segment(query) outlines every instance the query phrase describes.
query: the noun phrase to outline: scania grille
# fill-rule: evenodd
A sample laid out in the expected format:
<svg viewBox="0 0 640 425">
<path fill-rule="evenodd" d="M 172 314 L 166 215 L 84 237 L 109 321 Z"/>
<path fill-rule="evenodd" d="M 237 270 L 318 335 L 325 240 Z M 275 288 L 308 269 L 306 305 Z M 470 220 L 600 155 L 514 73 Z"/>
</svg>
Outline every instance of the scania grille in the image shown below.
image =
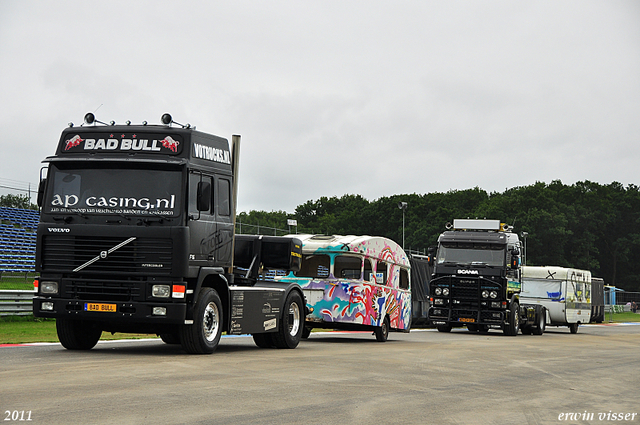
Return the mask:
<svg viewBox="0 0 640 425">
<path fill-rule="evenodd" d="M 48 235 L 43 237 L 42 265 L 43 271 L 52 272 L 70 273 L 79 268 L 78 272 L 82 274 L 125 275 L 138 274 L 148 276 L 165 276 L 171 274 L 172 260 L 172 239 L 138 238 L 109 253 L 111 249 L 124 242 L 128 238 L 60 235 Z M 91 260 L 95 261 L 87 265 Z"/>
<path fill-rule="evenodd" d="M 63 279 L 64 297 L 76 299 L 99 301 L 118 301 L 123 302 L 132 301 L 140 298 L 143 282 L 139 281 L 121 281 L 97 279 Z"/>
</svg>

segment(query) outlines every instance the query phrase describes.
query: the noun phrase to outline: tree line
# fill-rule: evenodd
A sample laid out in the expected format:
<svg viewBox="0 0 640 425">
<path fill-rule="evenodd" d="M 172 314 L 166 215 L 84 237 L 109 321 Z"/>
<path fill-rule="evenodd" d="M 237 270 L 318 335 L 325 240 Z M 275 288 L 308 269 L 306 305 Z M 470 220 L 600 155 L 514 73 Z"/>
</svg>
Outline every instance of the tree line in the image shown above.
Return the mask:
<svg viewBox="0 0 640 425">
<path fill-rule="evenodd" d="M 527 265 L 550 265 L 590 270 L 593 276 L 605 278 L 605 283 L 630 291 L 640 291 L 640 218 L 640 189 L 634 185 L 625 186 L 617 182 L 605 185 L 587 181 L 566 185 L 558 180 L 547 184 L 542 182 L 490 193 L 478 188 L 437 193 L 395 195 L 370 201 L 359 195 L 348 194 L 341 197 L 321 197 L 298 206 L 292 214 L 281 211 L 268 212 L 260 211 L 241 212 L 237 218 L 244 223 L 286 229 L 287 219 L 297 219 L 299 233 L 344 234 L 384 236 L 402 244 L 403 236 L 403 211 L 399 207 L 399 202 L 406 202 L 408 207 L 404 211 L 404 245 L 407 250 L 423 250 L 436 244 L 439 234 L 445 230 L 445 224 L 457 218 L 477 218 L 498 219 L 512 226 L 519 235 L 526 233 Z"/>
</svg>

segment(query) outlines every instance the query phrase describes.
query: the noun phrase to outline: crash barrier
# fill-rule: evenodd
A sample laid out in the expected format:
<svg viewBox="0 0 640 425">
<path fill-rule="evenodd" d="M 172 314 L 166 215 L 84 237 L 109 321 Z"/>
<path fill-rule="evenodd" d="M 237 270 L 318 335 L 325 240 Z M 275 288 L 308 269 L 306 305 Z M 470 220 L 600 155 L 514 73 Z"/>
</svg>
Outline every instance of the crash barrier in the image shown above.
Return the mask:
<svg viewBox="0 0 640 425">
<path fill-rule="evenodd" d="M 19 315 L 28 315 L 32 314 L 32 304 L 35 290 L 2 290 L 0 293 L 0 316 Z"/>
</svg>

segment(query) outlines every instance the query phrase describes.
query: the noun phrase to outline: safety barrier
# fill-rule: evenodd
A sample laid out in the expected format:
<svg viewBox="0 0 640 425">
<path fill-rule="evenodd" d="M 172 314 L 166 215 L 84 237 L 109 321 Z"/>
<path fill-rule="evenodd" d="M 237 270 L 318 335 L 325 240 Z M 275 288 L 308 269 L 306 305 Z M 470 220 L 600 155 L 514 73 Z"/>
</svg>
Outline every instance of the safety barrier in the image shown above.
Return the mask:
<svg viewBox="0 0 640 425">
<path fill-rule="evenodd" d="M 32 314 L 32 304 L 35 290 L 2 290 L 0 293 L 0 316 L 17 315 L 27 315 Z"/>
</svg>

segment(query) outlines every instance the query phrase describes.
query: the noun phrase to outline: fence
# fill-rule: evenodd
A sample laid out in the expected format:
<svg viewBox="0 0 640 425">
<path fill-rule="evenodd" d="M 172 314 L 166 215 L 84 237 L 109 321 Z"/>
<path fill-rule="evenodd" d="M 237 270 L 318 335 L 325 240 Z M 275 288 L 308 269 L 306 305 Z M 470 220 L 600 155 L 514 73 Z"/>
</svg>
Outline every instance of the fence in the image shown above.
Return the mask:
<svg viewBox="0 0 640 425">
<path fill-rule="evenodd" d="M 35 290 L 2 290 L 0 293 L 0 316 L 17 315 L 27 315 L 32 314 L 32 303 L 35 292 Z"/>
</svg>

